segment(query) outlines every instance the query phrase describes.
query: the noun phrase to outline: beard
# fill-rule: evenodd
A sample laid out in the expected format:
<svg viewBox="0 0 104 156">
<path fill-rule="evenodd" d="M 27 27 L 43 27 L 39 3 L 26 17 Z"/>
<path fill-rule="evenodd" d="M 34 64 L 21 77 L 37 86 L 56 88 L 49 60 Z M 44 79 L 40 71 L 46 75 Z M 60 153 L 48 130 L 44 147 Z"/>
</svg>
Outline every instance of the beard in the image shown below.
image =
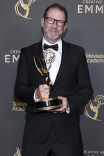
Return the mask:
<svg viewBox="0 0 104 156">
<path fill-rule="evenodd" d="M 43 28 L 44 34 L 48 40 L 50 40 L 54 42 L 60 39 L 62 35 L 63 31 L 63 30 L 59 32 L 57 29 L 52 28 L 48 29 L 50 28 L 47 29 L 45 26 Z M 50 30 L 53 30 L 57 32 L 57 34 L 53 36 L 52 34 L 51 36 Z"/>
</svg>

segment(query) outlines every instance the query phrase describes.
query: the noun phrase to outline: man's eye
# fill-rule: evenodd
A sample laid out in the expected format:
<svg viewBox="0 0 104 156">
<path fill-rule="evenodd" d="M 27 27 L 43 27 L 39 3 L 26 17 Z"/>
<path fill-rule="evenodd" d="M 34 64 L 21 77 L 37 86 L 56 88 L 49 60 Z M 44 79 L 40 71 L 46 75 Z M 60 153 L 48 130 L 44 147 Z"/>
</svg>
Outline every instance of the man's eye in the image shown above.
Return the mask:
<svg viewBox="0 0 104 156">
<path fill-rule="evenodd" d="M 59 21 L 57 22 L 61 24 L 62 22 L 63 21 Z"/>
<path fill-rule="evenodd" d="M 48 19 L 51 21 L 53 21 L 53 19 Z"/>
</svg>

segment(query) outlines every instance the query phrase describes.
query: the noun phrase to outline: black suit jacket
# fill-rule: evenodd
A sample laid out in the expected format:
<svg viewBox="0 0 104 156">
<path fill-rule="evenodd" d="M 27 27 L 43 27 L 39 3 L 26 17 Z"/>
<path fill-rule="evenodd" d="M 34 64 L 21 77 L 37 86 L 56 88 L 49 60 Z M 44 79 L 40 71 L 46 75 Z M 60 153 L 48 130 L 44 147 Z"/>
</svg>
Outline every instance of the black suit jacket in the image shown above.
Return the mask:
<svg viewBox="0 0 104 156">
<path fill-rule="evenodd" d="M 66 42 L 62 40 L 62 58 L 60 68 L 53 86 L 51 86 L 50 93 L 50 97 L 57 98 L 57 96 L 60 96 L 67 97 L 69 104 L 70 108 L 70 112 L 68 115 L 66 112 L 62 113 L 56 113 L 56 114 L 48 112 L 36 113 L 31 113 L 34 109 L 34 100 L 33 98 L 35 89 L 41 84 L 44 84 L 44 79 L 37 70 L 34 63 L 33 56 L 35 56 L 38 67 L 40 68 L 40 64 L 37 56 L 41 57 L 42 49 L 42 41 L 40 41 L 40 42 L 30 46 L 22 49 L 21 52 L 19 61 L 18 65 L 17 76 L 14 90 L 16 98 L 21 101 L 25 102 L 28 104 L 27 108 L 26 119 L 26 123 L 24 131 L 24 140 L 28 142 L 42 143 L 45 142 L 53 125 L 57 137 L 60 142 L 64 143 L 69 142 L 76 141 L 81 139 L 81 136 L 79 124 L 79 113 L 78 111 L 81 106 L 85 105 L 92 96 L 92 92 L 93 92 L 91 85 L 85 53 L 83 48 Z"/>
</svg>

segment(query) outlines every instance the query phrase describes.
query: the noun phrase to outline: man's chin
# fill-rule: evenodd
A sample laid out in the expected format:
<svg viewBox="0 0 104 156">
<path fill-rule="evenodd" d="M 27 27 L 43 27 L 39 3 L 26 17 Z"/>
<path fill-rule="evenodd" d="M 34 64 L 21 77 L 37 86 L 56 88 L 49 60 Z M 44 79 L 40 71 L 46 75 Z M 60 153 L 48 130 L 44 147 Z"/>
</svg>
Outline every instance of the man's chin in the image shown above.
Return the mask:
<svg viewBox="0 0 104 156">
<path fill-rule="evenodd" d="M 47 39 L 53 41 L 53 42 L 57 42 L 60 38 L 61 37 L 57 35 L 53 35 L 47 34 L 46 37 Z"/>
<path fill-rule="evenodd" d="M 53 41 L 56 41 L 61 37 L 57 36 L 51 36 L 53 35 L 49 36 L 49 39 Z"/>
<path fill-rule="evenodd" d="M 59 39 L 60 38 L 50 38 L 51 41 L 57 42 Z"/>
</svg>

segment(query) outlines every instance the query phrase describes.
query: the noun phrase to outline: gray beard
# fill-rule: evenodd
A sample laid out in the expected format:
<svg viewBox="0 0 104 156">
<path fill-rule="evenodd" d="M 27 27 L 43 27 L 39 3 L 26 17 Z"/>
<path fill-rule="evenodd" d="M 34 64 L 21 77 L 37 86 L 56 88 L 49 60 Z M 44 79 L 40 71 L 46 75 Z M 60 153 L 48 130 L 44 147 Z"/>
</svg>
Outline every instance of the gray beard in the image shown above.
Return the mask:
<svg viewBox="0 0 104 156">
<path fill-rule="evenodd" d="M 51 37 L 48 33 L 45 33 L 45 35 L 49 40 L 53 41 L 57 41 L 61 36 L 61 34 L 59 35 L 58 33 L 55 37 Z"/>
</svg>

